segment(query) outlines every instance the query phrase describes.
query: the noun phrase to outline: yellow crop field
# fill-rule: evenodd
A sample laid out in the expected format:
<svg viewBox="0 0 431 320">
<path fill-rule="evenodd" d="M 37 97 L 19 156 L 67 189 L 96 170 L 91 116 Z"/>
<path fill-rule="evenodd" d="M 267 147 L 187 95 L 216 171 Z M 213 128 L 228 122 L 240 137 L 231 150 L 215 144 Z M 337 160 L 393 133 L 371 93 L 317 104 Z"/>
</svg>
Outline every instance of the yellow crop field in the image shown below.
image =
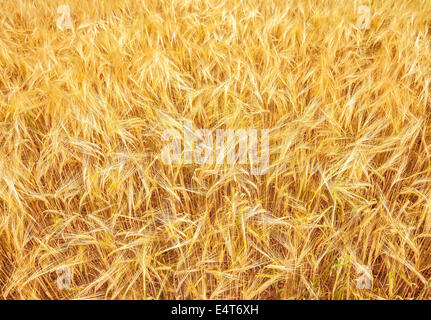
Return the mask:
<svg viewBox="0 0 431 320">
<path fill-rule="evenodd" d="M 0 0 L 0 299 L 430 299 L 431 287 L 431 0 L 243 0 L 52 0 Z"/>
</svg>

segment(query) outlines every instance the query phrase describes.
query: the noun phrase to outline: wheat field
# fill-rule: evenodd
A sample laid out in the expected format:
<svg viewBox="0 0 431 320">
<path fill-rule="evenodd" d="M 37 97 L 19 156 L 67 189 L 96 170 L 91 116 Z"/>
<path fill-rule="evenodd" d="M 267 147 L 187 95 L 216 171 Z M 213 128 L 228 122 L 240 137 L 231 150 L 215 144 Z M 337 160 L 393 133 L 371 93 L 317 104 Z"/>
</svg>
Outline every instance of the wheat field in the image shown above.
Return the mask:
<svg viewBox="0 0 431 320">
<path fill-rule="evenodd" d="M 86 1 L 0 0 L 0 299 L 429 299 L 431 295 L 431 0 L 346 0 L 244 0 L 92 0 Z M 166 129 L 182 130 L 186 120 L 215 134 L 217 129 L 269 129 L 269 168 L 265 174 L 251 175 L 248 164 L 163 163 L 160 152 L 168 143 L 162 136 Z M 370 7 L 369 27 L 358 27 L 359 6 Z M 57 22 L 61 18 L 61 4 L 69 7 L 71 28 L 60 28 Z"/>
</svg>

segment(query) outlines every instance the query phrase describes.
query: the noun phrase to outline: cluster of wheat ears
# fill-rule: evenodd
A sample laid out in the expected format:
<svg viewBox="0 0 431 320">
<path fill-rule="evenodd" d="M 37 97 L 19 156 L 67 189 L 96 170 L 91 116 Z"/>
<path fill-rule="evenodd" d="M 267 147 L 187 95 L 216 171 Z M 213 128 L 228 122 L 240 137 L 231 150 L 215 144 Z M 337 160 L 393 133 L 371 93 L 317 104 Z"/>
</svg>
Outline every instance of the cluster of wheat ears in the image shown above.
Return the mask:
<svg viewBox="0 0 431 320">
<path fill-rule="evenodd" d="M 427 0 L 273 0 L 93 0 L 85 1 L 1 0 L 0 13 L 0 299 L 412 299 L 428 299 L 431 294 L 431 1 Z M 269 129 L 270 168 L 264 175 L 252 175 L 247 164 L 164 164 L 159 155 L 166 143 L 161 137 L 165 129 L 181 129 L 186 119 L 199 129 Z M 369 6 L 371 15 L 369 29 L 357 28 L 358 6 Z M 58 28 L 60 5 L 68 5 L 73 28 Z M 62 288 L 57 280 L 67 268 L 70 279 Z M 357 278 L 366 276 L 371 285 L 358 287 Z"/>
</svg>

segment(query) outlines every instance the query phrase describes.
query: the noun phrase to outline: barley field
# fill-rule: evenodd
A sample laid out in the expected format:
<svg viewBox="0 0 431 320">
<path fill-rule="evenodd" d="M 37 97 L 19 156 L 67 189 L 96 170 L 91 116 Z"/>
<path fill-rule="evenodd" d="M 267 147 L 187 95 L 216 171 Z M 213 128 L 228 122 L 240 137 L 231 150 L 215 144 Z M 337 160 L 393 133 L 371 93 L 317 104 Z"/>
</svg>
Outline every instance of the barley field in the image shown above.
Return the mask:
<svg viewBox="0 0 431 320">
<path fill-rule="evenodd" d="M 0 0 L 0 299 L 430 299 L 431 293 L 431 0 L 243 0 L 52 0 Z M 262 132 L 268 132 L 268 166 L 258 174 L 254 173 L 249 149 L 245 163 L 215 163 L 221 149 L 197 147 L 199 141 L 208 137 L 215 142 L 217 132 L 242 130 L 257 132 L 258 155 L 263 153 Z M 180 147 L 176 161 L 163 161 L 162 152 L 168 145 Z M 193 140 L 188 151 L 184 124 L 191 123 Z M 240 153 L 241 145 L 234 140 L 221 151 Z M 196 161 L 201 150 L 212 157 L 207 161 Z"/>
</svg>

